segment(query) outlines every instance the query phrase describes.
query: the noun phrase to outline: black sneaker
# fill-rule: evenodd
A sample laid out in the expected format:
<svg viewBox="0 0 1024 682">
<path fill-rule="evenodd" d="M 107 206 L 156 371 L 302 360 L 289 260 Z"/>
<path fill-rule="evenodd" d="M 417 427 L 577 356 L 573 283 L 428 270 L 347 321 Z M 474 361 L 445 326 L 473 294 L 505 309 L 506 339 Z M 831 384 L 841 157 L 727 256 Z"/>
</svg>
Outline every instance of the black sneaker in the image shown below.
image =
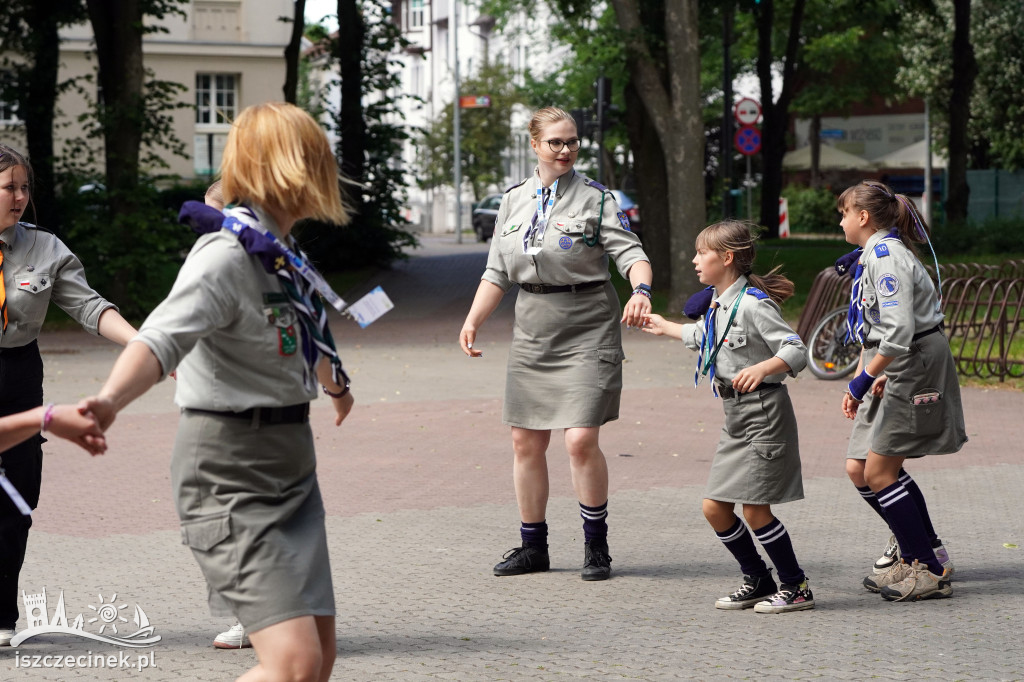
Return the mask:
<svg viewBox="0 0 1024 682">
<path fill-rule="evenodd" d="M 762 577 L 744 576 L 744 584 L 735 592 L 725 597 L 718 599 L 715 603 L 715 608 L 727 610 L 737 610 L 753 607 L 759 602 L 777 593 L 777 585 L 770 573 Z"/>
<path fill-rule="evenodd" d="M 524 546 L 511 549 L 503 555 L 503 560 L 494 567 L 494 576 L 504 576 L 521 575 L 536 572 L 549 571 L 550 563 L 548 551 L 546 545 L 542 547 L 530 546 Z"/>
<path fill-rule="evenodd" d="M 581 576 L 584 581 L 597 581 L 609 579 L 611 570 L 610 567 L 611 558 L 608 552 L 608 547 L 607 543 L 603 541 L 594 540 L 585 542 L 585 555 L 584 564 L 581 572 Z"/>
</svg>

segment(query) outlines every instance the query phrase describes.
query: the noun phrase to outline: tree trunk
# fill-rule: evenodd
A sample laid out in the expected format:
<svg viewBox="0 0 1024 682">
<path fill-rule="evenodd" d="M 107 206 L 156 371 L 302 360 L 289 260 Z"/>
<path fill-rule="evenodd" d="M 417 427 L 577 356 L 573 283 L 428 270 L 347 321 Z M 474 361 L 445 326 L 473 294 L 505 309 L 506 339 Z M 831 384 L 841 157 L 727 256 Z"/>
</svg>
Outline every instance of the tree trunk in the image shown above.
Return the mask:
<svg viewBox="0 0 1024 682">
<path fill-rule="evenodd" d="M 660 291 L 670 291 L 672 280 L 669 253 L 670 231 L 669 227 L 668 186 L 663 149 L 657 135 L 633 85 L 629 83 L 625 88 L 626 110 L 626 123 L 635 166 L 636 188 L 636 197 L 640 211 L 642 239 L 645 251 L 650 259 L 654 276 L 653 287 Z"/>
<path fill-rule="evenodd" d="M 285 102 L 297 104 L 297 95 L 301 45 L 305 27 L 304 12 L 306 0 L 294 0 L 293 25 L 290 40 L 284 51 L 284 55 L 286 63 L 286 77 L 283 89 Z"/>
<path fill-rule="evenodd" d="M 970 115 L 970 101 L 977 69 L 977 65 L 970 37 L 971 0 L 954 0 L 954 31 L 952 49 L 952 70 L 951 95 L 949 103 L 949 155 L 947 171 L 948 189 L 945 211 L 947 223 L 953 224 L 966 222 L 968 213 L 969 187 L 966 179 L 968 147 L 968 133 L 967 128 Z"/>
<path fill-rule="evenodd" d="M 680 310 L 688 295 L 701 287 L 691 264 L 696 234 L 703 228 L 706 219 L 703 175 L 704 155 L 704 135 L 700 93 L 698 17 L 698 0 L 667 0 L 663 17 L 667 52 L 663 72 L 643 39 L 631 41 L 628 62 L 631 79 L 664 151 L 669 217 L 668 269 L 671 280 L 669 295 L 670 310 Z M 644 31 L 637 0 L 612 0 L 620 28 L 628 35 L 642 36 Z M 644 177 L 638 177 L 638 185 L 644 182 Z"/>
<path fill-rule="evenodd" d="M 813 114 L 809 132 L 809 139 L 811 155 L 810 180 L 810 187 L 813 189 L 819 189 L 821 185 L 820 163 L 821 143 L 821 114 Z"/>
<path fill-rule="evenodd" d="M 774 19 L 774 0 L 762 0 L 757 18 L 758 30 L 758 47 L 757 70 L 761 91 L 763 117 L 762 132 L 762 175 L 760 223 L 767 228 L 766 236 L 778 237 L 778 208 L 782 185 L 782 162 L 786 149 L 786 137 L 788 130 L 789 107 L 793 97 L 796 79 L 796 71 L 801 48 L 801 28 L 805 4 L 805 0 L 795 0 L 790 18 L 785 55 L 783 61 L 782 86 L 778 100 L 773 98 L 772 77 L 772 67 L 775 59 L 772 53 L 772 38 Z"/>
<path fill-rule="evenodd" d="M 362 104 L 362 56 L 365 49 L 364 42 L 365 29 L 358 0 L 338 0 L 339 36 L 334 44 L 339 64 L 341 83 L 340 87 L 341 97 L 338 127 L 340 138 L 339 150 L 340 154 L 339 162 L 343 174 L 351 180 L 361 183 L 365 181 L 366 152 L 365 127 Z M 351 205 L 356 215 L 362 214 L 363 202 L 362 192 L 352 187 L 348 192 Z"/>
<path fill-rule="evenodd" d="M 27 17 L 34 33 L 32 43 L 34 47 L 24 95 L 22 115 L 25 123 L 28 153 L 32 163 L 35 179 L 33 190 L 32 203 L 35 213 L 33 219 L 37 224 L 59 231 L 60 225 L 56 217 L 53 127 L 57 93 L 60 40 L 58 33 L 58 15 L 43 3 L 29 3 Z"/>
</svg>

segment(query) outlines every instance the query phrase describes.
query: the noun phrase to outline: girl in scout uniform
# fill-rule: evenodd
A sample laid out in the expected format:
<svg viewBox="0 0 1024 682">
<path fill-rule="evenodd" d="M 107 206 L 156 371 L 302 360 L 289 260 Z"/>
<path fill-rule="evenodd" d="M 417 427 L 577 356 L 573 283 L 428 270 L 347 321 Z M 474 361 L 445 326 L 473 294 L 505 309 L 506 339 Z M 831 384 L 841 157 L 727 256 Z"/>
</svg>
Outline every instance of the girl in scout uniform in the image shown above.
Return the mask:
<svg viewBox="0 0 1024 682">
<path fill-rule="evenodd" d="M 0 143 L 0 418 L 43 405 L 43 366 L 37 342 L 50 302 L 55 303 L 88 331 L 124 346 L 137 331 L 122 318 L 116 307 L 89 286 L 82 263 L 61 240 L 47 230 L 20 221 L 30 203 L 33 175 L 29 161 L 14 149 Z M 0 492 L 0 646 L 8 645 L 18 618 L 18 579 L 25 555 L 32 518 L 22 512 L 6 494 Z M 0 456 L 0 464 L 7 478 L 30 508 L 36 508 L 40 495 L 44 437 L 40 433 L 12 447 Z"/>
<path fill-rule="evenodd" d="M 912 249 L 913 242 L 929 242 L 927 227 L 911 201 L 883 184 L 865 181 L 842 192 L 836 203 L 842 214 L 841 226 L 847 241 L 863 248 L 854 273 L 848 321 L 850 336 L 864 344 L 858 374 L 850 383 L 841 403 L 844 416 L 855 421 L 848 454 L 847 471 L 871 504 L 864 488 L 868 488 L 897 540 L 901 559 L 883 572 L 867 576 L 862 583 L 888 600 L 904 601 L 950 596 L 952 567 L 932 527 L 922 491 L 903 470 L 905 458 L 958 452 L 967 440 L 956 368 L 943 328 L 943 317 L 936 288 Z M 859 453 L 867 453 L 863 465 L 857 461 Z"/>
<path fill-rule="evenodd" d="M 714 395 L 723 398 L 725 421 L 711 470 L 702 512 L 722 542 L 735 557 L 745 578 L 741 588 L 714 603 L 718 609 L 743 609 L 752 607 L 759 613 L 779 613 L 814 608 L 814 597 L 796 557 L 788 532 L 769 505 L 803 499 L 797 425 L 787 388 L 782 383 L 786 375 L 795 376 L 806 365 L 805 346 L 783 319 L 778 304 L 794 293 L 793 283 L 774 270 L 763 277 L 752 274 L 756 239 L 747 224 L 728 220 L 708 227 L 697 236 L 694 263 L 701 282 L 712 287 L 712 299 L 701 323 L 683 325 L 665 320 L 661 315 L 648 315 L 642 328 L 645 332 L 678 338 L 699 354 L 695 385 L 709 378 Z M 776 585 L 744 522 L 734 512 L 735 503 L 743 504 L 743 515 L 778 572 L 781 585 Z"/>
<path fill-rule="evenodd" d="M 605 580 L 611 575 L 607 539 L 608 470 L 598 440 L 600 425 L 618 418 L 623 354 L 619 322 L 636 327 L 650 310 L 651 268 L 647 257 L 609 191 L 573 169 L 580 143 L 573 117 L 563 110 L 551 107 L 536 111 L 530 122 L 531 145 L 539 160 L 535 174 L 505 192 L 498 214 L 485 272 L 459 337 L 462 350 L 472 358 L 483 354 L 475 345 L 479 328 L 514 284 L 518 284 L 514 334 L 508 360 L 503 422 L 511 427 L 514 454 L 513 475 L 521 519 L 521 546 L 509 551 L 493 569 L 498 577 L 549 570 L 546 511 L 549 490 L 546 454 L 552 429 L 562 429 L 585 532 L 583 580 Z M 634 288 L 620 318 L 618 298 L 609 280 L 609 256 Z"/>
<path fill-rule="evenodd" d="M 319 383 L 330 397 L 338 426 L 354 405 L 319 299 L 336 300 L 336 296 L 306 261 L 289 234 L 296 221 L 306 216 L 343 223 L 348 219 L 337 185 L 337 165 L 324 132 L 308 114 L 289 104 L 271 102 L 247 108 L 233 121 L 221 167 L 223 196 L 232 207 L 221 214 L 196 202 L 187 203 L 182 214 L 202 234 L 187 258 L 169 295 L 152 313 L 116 363 L 99 395 L 86 401 L 106 429 L 120 409 L 177 368 L 176 402 L 183 408 L 171 461 L 171 476 L 184 544 L 188 544 L 208 584 L 213 615 L 235 615 L 248 633 L 259 661 L 244 679 L 329 679 L 335 657 L 335 604 L 309 411 Z M 210 231 L 205 226 L 211 210 L 215 220 Z"/>
</svg>

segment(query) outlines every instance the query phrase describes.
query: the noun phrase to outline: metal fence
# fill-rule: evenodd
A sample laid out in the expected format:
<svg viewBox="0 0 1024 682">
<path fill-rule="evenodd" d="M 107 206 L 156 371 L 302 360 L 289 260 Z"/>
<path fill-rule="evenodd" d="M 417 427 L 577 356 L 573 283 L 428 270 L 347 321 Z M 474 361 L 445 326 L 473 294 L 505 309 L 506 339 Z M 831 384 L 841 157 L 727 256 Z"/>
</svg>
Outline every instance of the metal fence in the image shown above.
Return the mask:
<svg viewBox="0 0 1024 682">
<path fill-rule="evenodd" d="M 997 377 L 1000 381 L 1024 376 L 1024 332 L 1021 328 L 1024 303 L 1024 261 L 1011 260 L 998 265 L 971 263 L 945 264 L 940 266 L 946 331 L 960 374 L 984 378 Z M 796 331 L 806 341 L 817 322 L 833 309 L 848 306 L 852 279 L 847 275 L 839 275 L 830 267 L 816 275 Z M 934 276 L 934 269 L 929 266 L 929 272 Z"/>
</svg>

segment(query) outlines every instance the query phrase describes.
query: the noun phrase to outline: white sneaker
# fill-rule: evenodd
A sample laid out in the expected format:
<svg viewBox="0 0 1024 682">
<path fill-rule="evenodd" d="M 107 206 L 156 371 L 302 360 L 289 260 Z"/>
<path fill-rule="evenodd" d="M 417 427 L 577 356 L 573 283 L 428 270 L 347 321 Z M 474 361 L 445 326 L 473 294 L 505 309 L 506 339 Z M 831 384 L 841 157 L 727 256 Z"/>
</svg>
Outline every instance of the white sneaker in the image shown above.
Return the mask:
<svg viewBox="0 0 1024 682">
<path fill-rule="evenodd" d="M 243 626 L 237 622 L 230 629 L 217 635 L 213 642 L 213 647 L 221 649 L 234 649 L 249 648 L 252 646 Z"/>
<path fill-rule="evenodd" d="M 900 560 L 900 551 L 898 543 L 894 535 L 891 536 L 882 555 L 874 564 L 872 569 L 874 574 L 879 575 L 885 573 Z"/>
<path fill-rule="evenodd" d="M 14 636 L 16 630 L 5 628 L 0 628 L 0 646 L 10 646 L 10 642 Z"/>
</svg>

